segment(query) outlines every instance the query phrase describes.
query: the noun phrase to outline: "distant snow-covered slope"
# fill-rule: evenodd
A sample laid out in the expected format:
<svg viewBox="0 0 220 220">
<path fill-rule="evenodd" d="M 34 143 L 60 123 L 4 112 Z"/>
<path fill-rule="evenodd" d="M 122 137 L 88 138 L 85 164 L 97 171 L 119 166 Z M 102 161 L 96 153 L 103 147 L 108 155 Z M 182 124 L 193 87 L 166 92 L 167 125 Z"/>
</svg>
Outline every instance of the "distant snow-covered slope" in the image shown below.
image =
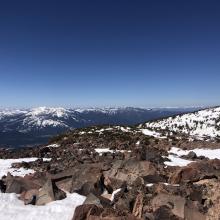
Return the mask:
<svg viewBox="0 0 220 220">
<path fill-rule="evenodd" d="M 193 113 L 189 113 L 168 118 L 151 122 L 148 122 L 140 126 L 146 128 L 151 129 L 158 132 L 162 132 L 166 134 L 171 134 L 176 133 L 185 134 L 198 139 L 213 139 L 217 138 L 220 139 L 220 107 L 214 107 L 216 108 L 211 108 L 203 110 L 198 111 Z"/>
</svg>

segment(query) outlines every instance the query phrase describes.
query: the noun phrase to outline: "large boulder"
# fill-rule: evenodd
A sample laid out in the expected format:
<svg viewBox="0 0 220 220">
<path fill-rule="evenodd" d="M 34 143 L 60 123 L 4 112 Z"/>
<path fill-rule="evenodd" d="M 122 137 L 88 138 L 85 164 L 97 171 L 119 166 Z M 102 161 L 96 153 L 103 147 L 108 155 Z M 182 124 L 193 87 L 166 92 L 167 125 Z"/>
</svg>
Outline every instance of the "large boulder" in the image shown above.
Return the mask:
<svg viewBox="0 0 220 220">
<path fill-rule="evenodd" d="M 90 204 L 95 205 L 99 207 L 105 208 L 106 207 L 110 207 L 111 205 L 111 201 L 108 199 L 102 196 L 97 196 L 99 195 L 95 196 L 94 194 L 90 193 L 87 197 L 83 204 Z"/>
<path fill-rule="evenodd" d="M 63 199 L 67 196 L 66 195 L 62 190 L 58 189 L 54 183 L 54 182 L 51 181 L 51 179 L 48 179 L 48 180 L 44 185 L 39 191 L 39 193 L 36 200 L 36 205 L 44 205 L 50 202 L 57 200 Z"/>
<path fill-rule="evenodd" d="M 5 179 L 6 190 L 4 191 L 7 193 L 13 193 L 20 194 L 25 191 L 27 191 L 33 189 L 39 189 L 40 187 L 41 186 L 35 183 L 26 176 L 27 177 L 19 177 L 17 176 L 15 177 L 10 174 L 9 173 Z"/>
<path fill-rule="evenodd" d="M 167 160 L 161 156 L 166 154 L 167 153 L 163 151 L 165 150 L 160 150 L 157 148 L 150 146 L 149 146 L 144 145 L 140 147 L 135 150 L 135 153 L 138 160 L 146 160 L 154 163 L 161 164 L 165 161 Z"/>
<path fill-rule="evenodd" d="M 122 185 L 125 181 L 128 185 L 130 185 L 139 177 L 146 177 L 150 175 L 157 175 L 157 171 L 155 167 L 152 162 L 146 161 L 141 161 L 134 159 L 130 159 L 126 160 L 123 160 L 125 161 L 120 160 L 113 162 L 112 168 L 110 170 L 106 171 L 103 172 L 104 176 L 104 178 L 110 180 L 109 186 L 110 184 L 114 189 L 114 182 L 121 183 Z"/>
<path fill-rule="evenodd" d="M 203 179 L 218 178 L 220 177 L 220 160 L 216 159 L 212 160 L 195 162 L 191 163 L 185 167 L 182 167 L 172 174 L 169 180 L 170 183 L 173 184 L 187 183 L 192 182 L 196 182 Z"/>
<path fill-rule="evenodd" d="M 104 189 L 104 181 L 102 173 L 102 171 L 104 167 L 103 163 L 94 163 L 92 164 L 81 164 L 74 166 L 74 167 L 54 175 L 51 175 L 50 177 L 59 189 L 72 193 L 72 192 L 76 192 L 82 195 L 86 196 L 92 193 L 97 195 L 101 195 L 103 193 Z"/>
<path fill-rule="evenodd" d="M 175 215 L 174 215 L 170 208 L 167 206 L 162 206 L 158 208 L 154 213 L 154 220 L 181 220 L 183 219 L 179 217 Z M 191 220 L 190 218 L 189 220 Z"/>
<path fill-rule="evenodd" d="M 105 209 L 98 207 L 94 205 L 84 204 L 85 205 L 78 206 L 75 210 L 74 215 L 72 220 L 141 220 L 141 219 L 134 216 L 134 215 L 123 212 L 120 212 L 111 208 L 105 208 Z"/>
<path fill-rule="evenodd" d="M 180 218 L 184 218 L 184 213 L 185 201 L 186 203 L 185 198 L 179 196 L 162 193 L 159 193 L 158 195 L 153 198 L 152 203 L 153 210 L 156 211 L 159 207 L 164 206 L 169 206 L 171 210 L 174 215 L 180 217 Z"/>
<path fill-rule="evenodd" d="M 202 219 L 209 220 L 219 220 L 220 212 L 220 181 L 217 179 L 205 179 L 207 180 L 202 180 L 198 182 L 197 182 L 193 184 L 205 186 L 206 191 L 205 189 L 203 192 L 203 202 L 205 207 L 208 208 L 208 209 L 205 216 L 207 217 L 205 219 L 204 217 L 204 213 L 203 216 L 199 215 L 198 219 L 204 220 Z M 195 204 L 188 204 L 186 211 L 188 215 L 192 214 L 192 210 L 195 206 L 192 206 Z M 193 213 L 197 218 L 197 211 L 196 213 L 195 212 Z M 192 219 L 194 220 L 196 218 Z"/>
<path fill-rule="evenodd" d="M 72 178 L 74 171 L 74 170 L 75 169 L 71 168 L 57 174 L 53 175 L 50 176 L 51 180 L 53 180 L 58 188 L 64 191 L 70 192 L 72 188 Z"/>
<path fill-rule="evenodd" d="M 200 212 L 199 209 L 196 205 L 196 204 L 191 201 L 187 201 L 187 202 L 184 209 L 184 219 L 189 220 L 206 220 L 207 218 L 207 216 L 205 214 Z"/>
<path fill-rule="evenodd" d="M 25 191 L 20 195 L 19 199 L 23 200 L 25 205 L 30 205 L 28 204 L 34 205 L 36 204 L 36 200 L 38 195 L 39 195 L 39 190 L 35 189 L 30 189 L 32 190 Z"/>
<path fill-rule="evenodd" d="M 87 220 L 90 214 L 91 215 L 96 215 L 98 216 L 102 213 L 103 209 L 93 204 L 86 204 L 82 205 L 81 205 L 77 207 L 76 207 L 73 218 L 72 220 Z"/>
<path fill-rule="evenodd" d="M 97 195 L 101 195 L 102 194 L 104 190 L 104 186 L 102 172 L 102 163 L 96 163 L 92 164 L 83 164 L 76 167 L 74 167 L 72 178 L 71 192 L 77 192 L 82 195 L 86 196 L 90 193 L 92 193 Z"/>
</svg>

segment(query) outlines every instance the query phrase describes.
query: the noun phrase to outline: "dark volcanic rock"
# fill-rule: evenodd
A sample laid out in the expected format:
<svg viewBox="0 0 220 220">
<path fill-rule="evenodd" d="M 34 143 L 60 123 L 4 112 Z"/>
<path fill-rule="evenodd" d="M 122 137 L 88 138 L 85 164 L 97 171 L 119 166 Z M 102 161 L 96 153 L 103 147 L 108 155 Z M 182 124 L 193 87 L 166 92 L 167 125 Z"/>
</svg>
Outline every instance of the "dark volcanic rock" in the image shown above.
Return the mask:
<svg viewBox="0 0 220 220">
<path fill-rule="evenodd" d="M 3 192 L 3 194 L 6 190 L 6 186 L 3 180 L 0 180 L 0 192 Z"/>
<path fill-rule="evenodd" d="M 35 183 L 28 178 L 26 176 L 25 178 L 19 177 L 15 177 L 9 174 L 8 174 L 5 180 L 6 188 L 6 193 L 15 193 L 19 194 L 25 191 L 27 191 L 33 189 L 38 189 L 41 187 Z"/>
<path fill-rule="evenodd" d="M 175 215 L 174 215 L 170 208 L 166 206 L 162 206 L 160 207 L 155 211 L 154 215 L 154 219 L 157 220 L 181 220 L 183 219 L 179 217 Z"/>
<path fill-rule="evenodd" d="M 157 171 L 153 163 L 152 163 L 148 161 L 141 161 L 134 159 L 128 159 L 128 160 L 121 161 L 123 160 L 116 161 L 113 163 L 112 168 L 108 171 L 104 171 L 104 177 L 107 178 L 116 179 L 119 181 L 126 182 L 127 184 L 131 184 L 139 177 L 146 177 L 150 175 L 156 175 L 157 173 Z"/>
<path fill-rule="evenodd" d="M 90 215 L 94 215 L 98 216 L 102 213 L 103 209 L 99 207 L 98 207 L 95 205 L 87 204 L 86 204 L 76 207 L 73 218 L 72 220 L 87 220 L 89 216 Z"/>
<path fill-rule="evenodd" d="M 22 177 L 14 177 L 9 175 L 0 182 L 1 191 L 20 193 L 20 198 L 26 204 L 39 205 L 43 205 L 53 201 L 65 198 L 65 192 L 76 193 L 86 196 L 86 200 L 82 206 L 77 207 L 73 219 L 100 220 L 106 220 L 147 219 L 151 220 L 182 219 L 194 220 L 198 219 L 217 220 L 219 216 L 220 204 L 220 189 L 219 185 L 220 169 L 220 161 L 204 159 L 191 152 L 186 157 L 194 162 L 184 167 L 173 167 L 164 165 L 172 140 L 166 139 L 156 139 L 152 137 L 148 137 L 132 128 L 125 132 L 119 127 L 110 128 L 110 130 L 101 129 L 95 127 L 87 129 L 71 131 L 59 137 L 56 142 L 57 146 L 43 146 L 31 149 L 21 149 L 20 151 L 8 150 L 0 151 L 0 155 L 5 155 L 1 158 L 15 158 L 29 155 L 40 158 L 33 162 L 28 163 L 24 162 L 20 163 L 16 163 L 12 165 L 16 169 L 22 167 L 34 169 L 36 173 Z M 98 148 L 108 148 L 107 152 L 99 153 Z M 52 158 L 46 163 L 43 158 Z"/>
<path fill-rule="evenodd" d="M 83 195 L 87 195 L 91 192 L 99 195 L 104 192 L 104 188 L 102 174 L 102 164 L 100 163 L 96 163 L 98 164 L 88 164 L 90 165 L 83 164 L 75 167 L 73 171 L 72 180 L 71 192 L 77 192 Z"/>
<path fill-rule="evenodd" d="M 158 195 L 153 198 L 152 203 L 153 208 L 155 211 L 162 206 L 169 206 L 170 209 L 173 214 L 174 215 L 179 217 L 183 219 L 184 217 L 184 212 L 185 202 L 186 202 L 184 198 L 179 196 L 172 195 L 163 193 L 159 193 Z"/>
<path fill-rule="evenodd" d="M 134 216 L 134 215 L 123 212 L 118 212 L 117 210 L 111 209 L 107 209 L 100 208 L 94 205 L 90 205 L 86 204 L 87 205 L 82 205 L 77 207 L 76 209 L 72 220 L 141 220 L 141 219 Z"/>
<path fill-rule="evenodd" d="M 48 203 L 56 200 L 60 200 L 65 198 L 66 196 L 66 194 L 62 191 L 56 187 L 56 185 L 50 180 L 52 179 L 48 179 L 46 183 L 44 185 L 39 191 L 36 201 L 36 205 L 44 205 Z"/>
<path fill-rule="evenodd" d="M 220 160 L 216 159 L 213 160 L 196 162 L 192 163 L 191 162 L 188 166 L 178 169 L 170 178 L 170 183 L 174 184 L 191 182 L 195 182 L 203 179 L 218 178 L 220 175 Z"/>
<path fill-rule="evenodd" d="M 35 189 L 31 189 L 33 190 L 30 190 L 22 192 L 22 193 L 19 198 L 19 199 L 23 200 L 25 205 L 30 205 L 28 204 L 35 205 L 36 203 L 37 197 L 39 194 L 39 190 Z"/>
</svg>

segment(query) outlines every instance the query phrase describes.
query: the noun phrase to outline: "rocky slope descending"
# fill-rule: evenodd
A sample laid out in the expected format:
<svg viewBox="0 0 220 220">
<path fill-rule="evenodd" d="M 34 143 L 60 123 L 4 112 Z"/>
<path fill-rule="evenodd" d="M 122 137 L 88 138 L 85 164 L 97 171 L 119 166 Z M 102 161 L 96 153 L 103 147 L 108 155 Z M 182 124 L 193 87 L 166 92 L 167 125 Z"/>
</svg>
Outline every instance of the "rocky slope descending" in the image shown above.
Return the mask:
<svg viewBox="0 0 220 220">
<path fill-rule="evenodd" d="M 5 208 L 0 213 L 0 218 L 5 219 L 12 213 L 22 219 L 28 219 L 25 213 L 30 212 L 33 220 L 38 219 L 38 213 L 40 209 L 40 216 L 49 220 L 53 220 L 55 216 L 59 216 L 65 206 L 65 212 L 62 219 L 67 220 L 110 219 L 125 220 L 123 219 L 140 220 L 148 219 L 157 220 L 163 219 L 178 220 L 186 219 L 191 220 L 218 220 L 220 215 L 220 191 L 219 187 L 220 181 L 220 143 L 198 140 L 179 139 L 173 136 L 166 137 L 158 131 L 153 131 L 148 128 L 139 126 L 95 126 L 69 131 L 51 139 L 48 145 L 31 148 L 13 149 L 0 149 L 0 168 L 2 177 L 0 181 L 0 205 L 2 200 Z M 60 206 L 52 215 L 49 208 L 53 209 Z"/>
<path fill-rule="evenodd" d="M 211 139 L 220 140 L 220 107 L 214 107 L 216 108 L 211 108 L 199 111 L 193 113 L 189 113 L 176 116 L 167 118 L 160 120 L 149 122 L 146 123 L 140 126 L 142 128 L 146 128 L 162 133 L 167 136 L 168 135 L 173 135 L 180 134 L 191 137 L 191 138 L 200 139 L 206 139 L 210 140 Z"/>
<path fill-rule="evenodd" d="M 49 137 L 67 130 L 95 125 L 101 125 L 105 124 L 112 125 L 116 124 L 131 125 L 154 119 L 160 118 L 194 110 L 194 108 L 181 108 L 183 109 L 175 108 L 154 109 L 134 108 L 102 108 L 80 109 L 52 108 L 40 107 L 39 108 L 16 110 L 0 110 L 0 145 L 13 146 L 12 147 L 46 143 Z"/>
<path fill-rule="evenodd" d="M 217 220 L 219 216 L 220 198 L 219 182 L 220 178 L 220 150 L 193 150 L 197 145 L 208 147 L 208 141 L 197 141 L 191 142 L 186 140 L 186 145 L 191 144 L 191 150 L 182 150 L 172 147 L 175 145 L 181 147 L 182 140 L 178 140 L 167 138 L 155 137 L 145 129 L 141 129 L 137 127 L 111 126 L 98 126 L 87 128 L 77 129 L 55 137 L 51 141 L 48 145 L 34 148 L 14 149 L 0 149 L 0 157 L 5 160 L 0 161 L 0 168 L 4 168 L 0 182 L 0 203 L 4 200 L 4 209 L 0 213 L 0 218 L 4 219 L 12 213 L 17 216 L 20 209 L 24 213 L 30 212 L 32 220 L 38 219 L 38 211 L 39 209 L 41 218 L 52 219 L 59 214 L 58 211 L 66 207 L 62 219 L 67 220 L 110 219 L 125 220 L 123 219 L 140 220 L 148 219 L 157 220 L 165 219 L 176 220 L 187 219 L 191 220 L 204 219 L 212 219 Z M 58 204 L 63 204 L 50 215 L 48 208 L 57 207 Z M 20 213 L 20 219 L 27 219 L 25 215 Z M 24 172 L 30 174 L 23 177 Z M 23 163 L 21 159 L 14 159 L 24 157 Z"/>
</svg>

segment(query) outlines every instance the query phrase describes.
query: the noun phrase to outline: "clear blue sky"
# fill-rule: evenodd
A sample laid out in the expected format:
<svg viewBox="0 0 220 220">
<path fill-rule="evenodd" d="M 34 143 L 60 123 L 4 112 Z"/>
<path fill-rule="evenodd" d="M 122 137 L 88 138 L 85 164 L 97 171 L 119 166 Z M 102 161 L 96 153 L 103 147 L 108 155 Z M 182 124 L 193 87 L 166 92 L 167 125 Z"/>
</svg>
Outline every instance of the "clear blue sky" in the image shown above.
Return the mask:
<svg viewBox="0 0 220 220">
<path fill-rule="evenodd" d="M 59 106 L 173 106 L 196 105 L 220 105 L 220 0 L 206 0 L 132 0 L 86 0 L 59 1 L 39 0 L 35 1 L 9 0 L 0 2 L 0 107 Z"/>
</svg>

